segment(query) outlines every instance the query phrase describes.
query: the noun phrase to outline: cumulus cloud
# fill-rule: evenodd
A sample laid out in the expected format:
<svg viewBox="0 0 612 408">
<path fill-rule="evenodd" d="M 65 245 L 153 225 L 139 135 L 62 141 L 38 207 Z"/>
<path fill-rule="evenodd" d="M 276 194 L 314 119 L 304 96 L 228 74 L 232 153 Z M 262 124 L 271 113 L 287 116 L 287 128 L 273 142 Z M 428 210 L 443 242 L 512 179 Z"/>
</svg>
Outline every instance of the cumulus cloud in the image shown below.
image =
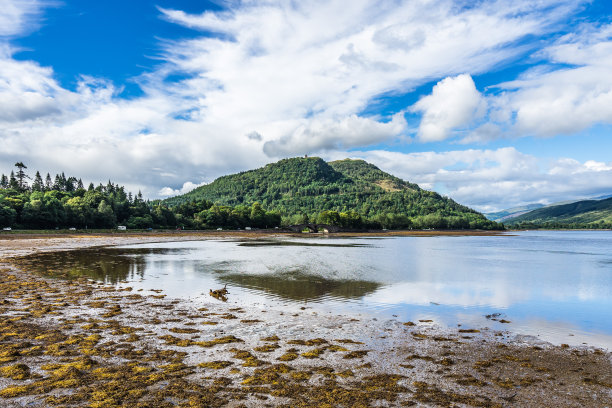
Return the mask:
<svg viewBox="0 0 612 408">
<path fill-rule="evenodd" d="M 608 108 L 612 103 L 612 76 L 608 73 L 612 72 L 612 25 L 595 26 L 586 24 L 577 32 L 564 36 L 551 46 L 547 47 L 538 53 L 537 57 L 544 58 L 547 62 L 523 74 L 516 80 L 498 85 L 504 92 L 501 97 L 492 97 L 507 117 L 515 116 L 512 133 L 519 136 L 530 135 L 549 137 L 561 134 L 571 134 L 581 131 L 599 123 L 612 124 L 612 110 Z"/>
<path fill-rule="evenodd" d="M 499 210 L 529 203 L 540 202 L 546 204 L 571 199 L 582 199 L 609 194 L 612 190 L 612 162 L 607 163 L 590 160 L 583 162 L 567 158 L 562 158 L 550 161 L 543 161 L 531 155 L 525 154 L 512 147 L 491 150 L 474 149 L 440 152 L 401 153 L 385 151 L 353 152 L 351 156 L 363 158 L 377 165 L 382 169 L 409 181 L 414 182 L 425 188 L 440 191 L 459 202 L 485 212 Z"/>
<path fill-rule="evenodd" d="M 291 155 L 335 149 L 348 148 L 359 146 L 365 146 L 385 141 L 401 134 L 407 126 L 402 112 L 393 116 L 392 120 L 385 123 L 352 115 L 339 121 L 331 120 L 315 120 L 307 121 L 296 129 L 277 140 L 269 141 L 264 144 L 264 152 L 270 157 Z"/>
<path fill-rule="evenodd" d="M 199 184 L 196 184 L 188 181 L 184 183 L 182 187 L 177 189 L 173 189 L 170 187 L 165 187 L 159 190 L 158 195 L 162 197 L 168 197 L 185 194 L 197 188 L 207 184 L 205 181 Z"/>
<path fill-rule="evenodd" d="M 448 138 L 453 129 L 469 124 L 475 117 L 484 113 L 485 103 L 483 98 L 477 89 L 471 76 L 466 73 L 455 77 L 448 77 L 439 82 L 434 86 L 431 94 L 422 98 L 412 107 L 413 111 L 423 113 L 418 133 L 419 139 L 424 142 L 442 141 Z"/>
</svg>

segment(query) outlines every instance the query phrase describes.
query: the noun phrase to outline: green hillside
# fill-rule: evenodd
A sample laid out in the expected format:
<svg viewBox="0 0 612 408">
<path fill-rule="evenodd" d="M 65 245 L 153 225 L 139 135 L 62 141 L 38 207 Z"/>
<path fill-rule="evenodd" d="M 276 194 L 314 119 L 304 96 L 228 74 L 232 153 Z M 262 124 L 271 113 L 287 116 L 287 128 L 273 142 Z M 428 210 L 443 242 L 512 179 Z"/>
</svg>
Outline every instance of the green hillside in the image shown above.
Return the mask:
<svg viewBox="0 0 612 408">
<path fill-rule="evenodd" d="M 558 205 L 542 208 L 534 210 L 515 218 L 508 220 L 508 224 L 518 228 L 532 228 L 536 227 L 551 228 L 612 228 L 612 198 L 601 200 L 589 200 L 573 202 L 568 204 Z"/>
<path fill-rule="evenodd" d="M 482 214 L 431 191 L 427 191 L 382 171 L 375 166 L 362 160 L 341 160 L 328 163 L 318 157 L 284 159 L 258 169 L 221 177 L 210 184 L 198 188 L 184 195 L 166 199 L 163 203 L 171 207 L 193 201 L 205 200 L 221 206 L 249 206 L 257 202 L 270 211 L 278 211 L 286 224 L 299 223 L 305 219 L 323 221 L 328 221 L 327 216 L 333 217 L 335 213 L 351 213 L 389 228 L 484 228 L 488 229 L 499 228 L 499 225 L 486 219 Z"/>
</svg>

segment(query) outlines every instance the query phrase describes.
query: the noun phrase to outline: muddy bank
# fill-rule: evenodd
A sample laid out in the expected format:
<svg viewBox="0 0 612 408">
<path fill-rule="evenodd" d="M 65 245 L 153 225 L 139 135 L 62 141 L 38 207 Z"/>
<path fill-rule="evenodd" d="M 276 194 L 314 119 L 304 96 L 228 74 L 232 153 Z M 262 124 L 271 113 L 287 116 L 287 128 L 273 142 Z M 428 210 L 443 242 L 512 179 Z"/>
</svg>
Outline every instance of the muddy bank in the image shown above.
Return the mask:
<svg viewBox="0 0 612 408">
<path fill-rule="evenodd" d="M 430 321 L 407 322 L 318 313 L 311 308 L 289 313 L 278 310 L 236 308 L 210 297 L 202 305 L 165 298 L 163 291 L 120 290 L 83 279 L 72 281 L 41 278 L 12 263 L 11 257 L 32 252 L 62 250 L 83 247 L 206 238 L 192 235 L 148 236 L 49 237 L 0 241 L 0 254 L 4 258 L 0 267 L 0 406 L 87 406 L 100 407 L 129 406 L 184 407 L 227 406 L 355 407 L 362 406 L 580 406 L 603 407 L 612 405 L 612 355 L 607 351 L 586 347 L 578 348 L 558 347 L 479 327 L 438 328 Z"/>
</svg>

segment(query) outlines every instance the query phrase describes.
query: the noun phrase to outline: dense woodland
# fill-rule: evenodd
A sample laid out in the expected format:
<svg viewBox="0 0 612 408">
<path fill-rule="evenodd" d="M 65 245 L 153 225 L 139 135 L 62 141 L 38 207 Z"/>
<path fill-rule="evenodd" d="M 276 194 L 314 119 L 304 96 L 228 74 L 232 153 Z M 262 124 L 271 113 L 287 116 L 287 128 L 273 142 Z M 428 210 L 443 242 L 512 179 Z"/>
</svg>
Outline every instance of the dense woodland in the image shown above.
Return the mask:
<svg viewBox="0 0 612 408">
<path fill-rule="evenodd" d="M 363 161 L 349 160 L 327 163 L 317 158 L 302 159 L 286 159 L 257 170 L 222 177 L 210 184 L 185 195 L 162 201 L 146 201 L 140 192 L 134 195 L 115 183 L 84 186 L 82 180 L 62 174 L 42 176 L 37 170 L 32 178 L 23 163 L 16 163 L 16 171 L 0 178 L 0 226 L 30 229 L 44 229 L 67 228 L 90 229 L 113 228 L 121 224 L 130 229 L 165 228 L 207 229 L 214 228 L 272 228 L 284 225 L 311 223 L 336 225 L 348 229 L 400 229 L 413 228 L 466 229 L 470 228 L 493 229 L 503 228 L 500 224 L 487 220 L 483 215 L 444 197 L 392 176 Z"/>
<path fill-rule="evenodd" d="M 99 229 L 114 228 L 119 225 L 124 225 L 131 229 L 164 228 L 195 228 L 200 229 L 226 227 L 239 228 L 250 226 L 259 228 L 272 227 L 280 225 L 281 216 L 274 212 L 267 212 L 257 203 L 250 206 L 238 206 L 234 208 L 219 206 L 205 200 L 182 204 L 171 209 L 160 203 L 153 203 L 144 200 L 140 192 L 134 195 L 110 181 L 105 185 L 95 186 L 91 183 L 86 189 L 80 179 L 59 174 L 52 178 L 48 173 L 44 179 L 37 170 L 33 178 L 27 175 L 25 164 L 16 163 L 17 172 L 12 172 L 10 176 L 2 175 L 0 179 L 0 226 L 29 229 L 51 229 L 60 228 Z"/>
</svg>

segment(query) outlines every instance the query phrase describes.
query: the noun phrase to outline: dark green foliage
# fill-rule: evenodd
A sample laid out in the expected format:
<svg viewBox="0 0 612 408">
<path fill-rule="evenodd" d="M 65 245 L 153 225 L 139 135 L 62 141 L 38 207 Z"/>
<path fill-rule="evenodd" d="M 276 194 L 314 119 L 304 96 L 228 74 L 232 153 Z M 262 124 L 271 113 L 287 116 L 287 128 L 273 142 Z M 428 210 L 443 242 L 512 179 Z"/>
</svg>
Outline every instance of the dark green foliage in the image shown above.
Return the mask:
<svg viewBox="0 0 612 408">
<path fill-rule="evenodd" d="M 279 226 L 312 223 L 336 225 L 349 230 L 388 228 L 485 229 L 500 229 L 501 225 L 488 220 L 478 213 L 434 192 L 427 191 L 384 172 L 362 160 L 345 160 L 327 163 L 319 158 L 296 158 L 282 160 L 259 169 L 222 177 L 185 195 L 151 203 L 144 200 L 140 192 L 134 197 L 123 188 L 110 182 L 96 186 L 91 183 L 86 191 L 80 179 L 57 174 L 54 183 L 48 174 L 44 184 L 38 171 L 31 188 L 25 182 L 21 187 L 15 176 L 11 175 L 7 188 L 0 189 L 0 221 L 7 226 L 36 229 L 75 227 L 80 228 L 112 228 L 118 225 L 126 225 L 129 229 L 168 228 L 206 229 L 215 228 L 273 228 Z"/>
<path fill-rule="evenodd" d="M 35 175 L 35 177 L 31 187 L 32 191 L 38 191 L 40 192 L 45 190 L 44 184 L 41 176 L 39 171 L 37 171 Z"/>
<path fill-rule="evenodd" d="M 9 206 L 4 204 L 0 202 L 0 227 L 5 227 L 13 225 L 16 219 L 17 214 L 15 210 Z"/>
<path fill-rule="evenodd" d="M 283 224 L 300 224 L 310 221 L 356 229 L 367 228 L 440 228 L 463 229 L 469 228 L 498 229 L 502 226 L 489 221 L 479 213 L 436 193 L 420 189 L 416 184 L 409 183 L 382 171 L 375 166 L 362 160 L 344 160 L 327 163 L 318 157 L 285 159 L 258 169 L 218 178 L 213 183 L 198 188 L 184 195 L 171 198 L 162 202 L 171 207 L 202 200 L 222 206 L 252 205 L 258 203 L 273 211 L 277 211 L 283 218 Z"/>
<path fill-rule="evenodd" d="M 281 218 L 279 212 L 268 212 L 258 202 L 251 206 L 218 206 L 206 201 L 190 202 L 170 209 L 165 205 L 158 203 L 154 205 L 144 200 L 140 192 L 134 197 L 123 188 L 109 181 L 105 186 L 101 184 L 96 187 L 91 183 L 86 191 L 82 181 L 74 177 L 66 177 L 63 173 L 56 175 L 54 184 L 50 181 L 52 176 L 48 175 L 44 184 L 38 170 L 31 187 L 26 184 L 20 187 L 16 177 L 12 176 L 12 185 L 4 175 L 0 180 L 7 180 L 0 188 L 0 227 L 13 226 L 28 229 L 48 229 L 72 227 L 81 229 L 90 228 L 113 228 L 120 224 L 132 229 L 165 228 L 190 228 L 195 229 L 218 228 L 242 228 L 246 227 L 271 228 L 280 226 Z"/>
<path fill-rule="evenodd" d="M 601 200 L 590 200 L 580 201 L 572 203 L 541 208 L 529 212 L 518 217 L 512 218 L 506 222 L 513 228 L 524 229 L 545 228 L 560 229 L 607 229 L 612 228 L 612 198 Z"/>
</svg>

